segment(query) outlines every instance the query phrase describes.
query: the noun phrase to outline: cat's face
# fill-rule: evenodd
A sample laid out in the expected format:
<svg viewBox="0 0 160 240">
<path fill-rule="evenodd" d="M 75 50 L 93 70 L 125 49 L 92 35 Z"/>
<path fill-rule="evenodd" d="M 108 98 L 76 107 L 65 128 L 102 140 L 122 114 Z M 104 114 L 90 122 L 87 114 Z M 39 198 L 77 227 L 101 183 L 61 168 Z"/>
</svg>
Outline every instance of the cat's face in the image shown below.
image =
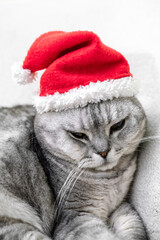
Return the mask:
<svg viewBox="0 0 160 240">
<path fill-rule="evenodd" d="M 35 132 L 39 142 L 43 148 L 49 151 L 50 153 L 68 161 L 79 163 L 83 159 L 89 159 L 90 164 L 87 166 L 90 168 L 97 168 L 100 170 L 105 170 L 111 168 L 116 165 L 121 157 L 133 153 L 137 147 L 142 136 L 143 136 L 145 128 L 146 120 L 144 112 L 138 101 L 134 98 L 121 98 L 95 104 L 90 104 L 83 108 L 74 109 L 60 112 L 50 112 L 42 114 L 37 114 L 35 120 Z"/>
</svg>

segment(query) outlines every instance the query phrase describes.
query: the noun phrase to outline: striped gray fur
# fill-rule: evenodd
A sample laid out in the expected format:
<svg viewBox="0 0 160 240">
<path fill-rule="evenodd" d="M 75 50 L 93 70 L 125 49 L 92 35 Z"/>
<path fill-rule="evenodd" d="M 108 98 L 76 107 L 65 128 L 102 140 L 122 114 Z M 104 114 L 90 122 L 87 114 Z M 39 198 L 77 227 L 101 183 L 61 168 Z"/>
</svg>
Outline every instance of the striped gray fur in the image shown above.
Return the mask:
<svg viewBox="0 0 160 240">
<path fill-rule="evenodd" d="M 89 104 L 83 108 L 75 109 L 59 112 L 50 112 L 41 114 L 36 114 L 33 108 L 29 106 L 20 106 L 13 108 L 2 108 L 0 111 L 0 240 L 47 240 L 51 239 L 60 240 L 64 239 L 69 240 L 93 240 L 91 239 L 119 240 L 123 239 L 130 240 L 134 240 L 147 239 L 143 224 L 139 216 L 125 200 L 136 169 L 136 164 L 137 148 L 144 133 L 146 124 L 146 118 L 141 105 L 135 98 L 123 98 L 94 104 Z M 125 118 L 125 124 L 123 128 L 111 134 L 110 130 L 113 125 Z M 76 139 L 70 132 L 79 132 L 84 134 L 89 138 L 85 139 Z M 102 157 L 99 153 L 108 150 L 108 156 Z"/>
</svg>

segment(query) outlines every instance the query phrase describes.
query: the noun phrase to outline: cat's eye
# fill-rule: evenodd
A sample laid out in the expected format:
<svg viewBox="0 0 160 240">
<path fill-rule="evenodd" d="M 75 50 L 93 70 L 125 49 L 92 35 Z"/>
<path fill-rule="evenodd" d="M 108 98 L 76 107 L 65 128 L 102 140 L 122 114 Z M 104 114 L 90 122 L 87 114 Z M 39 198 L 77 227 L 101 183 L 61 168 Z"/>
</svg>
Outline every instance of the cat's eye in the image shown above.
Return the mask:
<svg viewBox="0 0 160 240">
<path fill-rule="evenodd" d="M 88 140 L 88 138 L 86 134 L 77 132 L 70 132 L 70 135 L 75 138 L 79 139 Z"/>
<path fill-rule="evenodd" d="M 110 134 L 114 133 L 113 132 L 121 130 L 124 126 L 125 124 L 125 119 L 122 120 L 115 124 L 111 126 L 110 130 Z"/>
</svg>

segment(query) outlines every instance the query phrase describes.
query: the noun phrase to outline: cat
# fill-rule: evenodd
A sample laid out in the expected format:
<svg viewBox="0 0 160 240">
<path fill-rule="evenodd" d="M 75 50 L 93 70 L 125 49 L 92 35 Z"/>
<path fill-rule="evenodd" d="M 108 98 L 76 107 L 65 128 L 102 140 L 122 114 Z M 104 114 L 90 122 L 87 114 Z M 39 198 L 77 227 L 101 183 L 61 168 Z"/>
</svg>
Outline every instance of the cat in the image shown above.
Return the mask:
<svg viewBox="0 0 160 240">
<path fill-rule="evenodd" d="M 137 149 L 145 131 L 146 125 L 146 117 L 143 108 L 137 99 L 133 97 L 115 99 L 92 104 L 91 103 L 84 107 L 75 109 L 70 109 L 60 112 L 49 112 L 41 114 L 36 113 L 32 106 L 19 106 L 12 108 L 1 108 L 0 113 L 0 233 L 0 240 L 47 240 L 51 239 L 60 240 L 91 240 L 95 239 L 106 240 L 146 240 L 147 236 L 141 218 L 127 201 L 128 192 L 136 170 Z"/>
</svg>

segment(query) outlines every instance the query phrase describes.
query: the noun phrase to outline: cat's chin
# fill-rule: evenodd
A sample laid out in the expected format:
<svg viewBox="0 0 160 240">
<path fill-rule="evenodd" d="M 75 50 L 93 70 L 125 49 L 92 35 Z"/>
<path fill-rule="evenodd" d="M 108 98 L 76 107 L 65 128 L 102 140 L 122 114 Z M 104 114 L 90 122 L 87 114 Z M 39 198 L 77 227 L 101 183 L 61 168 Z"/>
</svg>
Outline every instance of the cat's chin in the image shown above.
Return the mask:
<svg viewBox="0 0 160 240">
<path fill-rule="evenodd" d="M 96 167 L 97 172 L 98 171 L 105 171 L 110 170 L 116 166 L 118 162 L 118 160 L 117 160 L 113 162 L 105 162 L 103 165 Z"/>
<path fill-rule="evenodd" d="M 82 169 L 83 168 L 94 169 L 98 171 L 103 171 L 110 170 L 117 165 L 117 164 L 119 160 L 119 158 L 115 159 L 111 161 L 110 159 L 105 159 L 96 154 L 93 154 L 92 158 L 88 158 L 87 160 L 87 158 L 83 160 L 84 162 Z"/>
</svg>

